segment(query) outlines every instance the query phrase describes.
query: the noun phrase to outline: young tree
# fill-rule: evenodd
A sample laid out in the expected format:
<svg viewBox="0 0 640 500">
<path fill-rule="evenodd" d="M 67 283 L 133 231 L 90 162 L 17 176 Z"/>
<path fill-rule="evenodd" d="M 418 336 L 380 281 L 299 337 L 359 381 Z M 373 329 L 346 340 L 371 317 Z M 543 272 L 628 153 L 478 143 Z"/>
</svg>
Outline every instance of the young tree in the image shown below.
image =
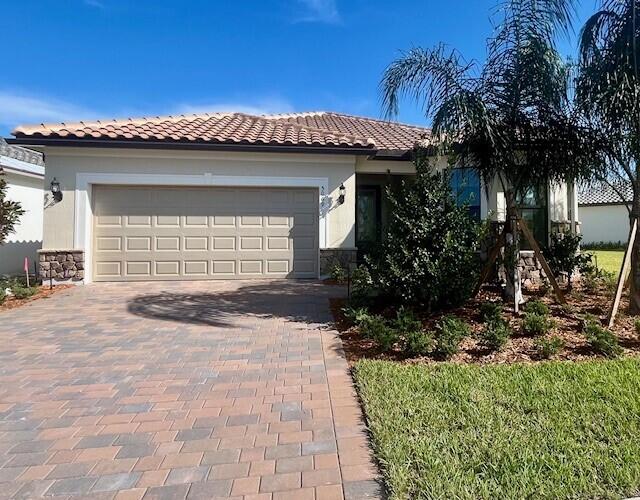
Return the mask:
<svg viewBox="0 0 640 500">
<path fill-rule="evenodd" d="M 20 217 L 24 212 L 20 204 L 6 199 L 6 182 L 2 177 L 4 174 L 0 167 L 0 245 L 4 244 L 8 235 L 14 232 L 14 227 Z"/>
<path fill-rule="evenodd" d="M 499 5 L 496 32 L 488 41 L 486 62 L 480 67 L 474 62 L 466 62 L 458 52 L 441 46 L 431 49 L 413 49 L 388 67 L 381 82 L 383 105 L 388 116 L 396 116 L 401 97 L 411 97 L 421 104 L 428 119 L 432 121 L 432 142 L 441 154 L 448 154 L 457 165 L 471 167 L 477 170 L 487 188 L 498 181 L 504 190 L 507 207 L 507 222 L 505 226 L 505 266 L 507 270 L 507 294 L 517 307 L 522 301 L 518 266 L 519 242 L 517 198 L 530 190 L 552 182 L 573 180 L 589 169 L 580 156 L 582 136 L 570 117 L 569 86 L 569 69 L 556 50 L 556 39 L 571 27 L 574 0 L 506 0 Z"/>
<path fill-rule="evenodd" d="M 599 131 L 604 139 L 599 145 L 601 161 L 594 175 L 596 181 L 607 184 L 620 195 L 621 201 L 626 202 L 618 187 L 622 184 L 632 185 L 633 200 L 630 213 L 631 227 L 640 219 L 640 0 L 601 0 L 599 10 L 584 24 L 580 41 L 580 69 L 576 89 L 576 100 L 590 125 Z M 633 243 L 631 258 L 631 291 L 630 312 L 636 314 L 640 312 L 640 238 L 636 238 Z"/>
</svg>

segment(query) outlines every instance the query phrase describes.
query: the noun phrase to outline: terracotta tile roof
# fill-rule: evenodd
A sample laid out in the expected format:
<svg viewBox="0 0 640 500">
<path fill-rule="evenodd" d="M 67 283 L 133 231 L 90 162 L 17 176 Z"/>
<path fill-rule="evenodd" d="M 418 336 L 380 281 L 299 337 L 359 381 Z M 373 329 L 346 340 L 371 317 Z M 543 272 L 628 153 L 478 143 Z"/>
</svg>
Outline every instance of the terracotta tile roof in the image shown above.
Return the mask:
<svg viewBox="0 0 640 500">
<path fill-rule="evenodd" d="M 269 115 L 257 116 L 240 113 L 223 113 L 156 117 L 38 125 L 17 127 L 13 132 L 17 139 L 47 139 L 121 141 L 182 143 L 199 144 L 231 144 L 341 148 L 363 148 L 373 150 L 408 151 L 429 133 L 428 129 L 372 119 L 332 113 L 315 112 L 284 115 Z"/>
<path fill-rule="evenodd" d="M 622 201 L 618 192 L 624 196 L 626 202 L 631 202 L 633 199 L 633 192 L 631 184 L 618 182 L 615 190 L 608 185 L 604 184 L 596 186 L 586 185 L 580 187 L 578 193 L 578 201 L 579 205 L 600 205 L 621 204 Z"/>
<path fill-rule="evenodd" d="M 426 128 L 368 118 L 329 112 L 318 112 L 316 113 L 298 113 L 286 115 L 272 115 L 268 117 L 273 120 L 291 122 L 326 130 L 333 130 L 370 138 L 379 150 L 398 151 L 412 150 L 416 143 L 430 135 L 430 130 Z"/>
</svg>

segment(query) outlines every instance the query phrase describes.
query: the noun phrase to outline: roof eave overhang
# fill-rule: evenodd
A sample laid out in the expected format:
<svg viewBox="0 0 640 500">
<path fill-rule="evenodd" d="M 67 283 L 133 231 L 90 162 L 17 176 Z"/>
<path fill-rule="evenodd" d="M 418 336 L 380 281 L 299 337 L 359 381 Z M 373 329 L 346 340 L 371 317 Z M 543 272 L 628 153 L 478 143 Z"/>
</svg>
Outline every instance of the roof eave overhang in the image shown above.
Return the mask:
<svg viewBox="0 0 640 500">
<path fill-rule="evenodd" d="M 227 143 L 164 141 L 112 140 L 97 139 L 57 138 L 29 136 L 19 136 L 12 139 L 7 139 L 7 143 L 24 146 L 102 148 L 183 150 L 206 151 L 228 151 L 278 153 L 302 153 L 325 154 L 358 155 L 372 156 L 378 152 L 374 147 L 347 146 L 324 146 L 302 145 L 267 144 Z"/>
<path fill-rule="evenodd" d="M 370 159 L 373 160 L 398 161 L 411 161 L 414 159 L 414 155 L 413 150 L 378 150 L 371 155 Z"/>
<path fill-rule="evenodd" d="M 578 202 L 579 207 L 590 207 L 611 206 L 620 206 L 631 205 L 632 201 L 623 202 L 621 201 L 616 201 L 612 202 L 587 203 Z"/>
</svg>

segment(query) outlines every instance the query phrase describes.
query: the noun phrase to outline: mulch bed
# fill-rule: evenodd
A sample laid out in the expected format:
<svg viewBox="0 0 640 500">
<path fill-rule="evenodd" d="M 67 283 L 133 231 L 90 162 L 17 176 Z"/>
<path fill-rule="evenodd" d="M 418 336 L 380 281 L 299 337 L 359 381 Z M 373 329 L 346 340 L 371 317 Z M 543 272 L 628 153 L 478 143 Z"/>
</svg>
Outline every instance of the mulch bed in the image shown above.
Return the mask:
<svg viewBox="0 0 640 500">
<path fill-rule="evenodd" d="M 556 326 L 549 334 L 562 338 L 566 345 L 552 360 L 585 360 L 602 357 L 591 351 L 582 333 L 583 322 L 580 318 L 587 313 L 599 317 L 604 324 L 614 293 L 602 286 L 595 290 L 582 289 L 578 283 L 572 292 L 565 296 L 570 307 L 560 307 L 551 291 L 528 290 L 524 296 L 528 299 L 537 298 L 549 305 Z M 480 306 L 483 302 L 501 300 L 498 290 L 486 286 L 476 298 L 471 300 L 465 306 L 445 312 L 463 319 L 470 325 L 474 335 L 463 340 L 460 346 L 460 350 L 450 361 L 456 363 L 492 364 L 531 363 L 541 361 L 534 346 L 535 338 L 521 333 L 520 325 L 522 316 L 516 316 L 505 303 L 504 316 L 509 322 L 514 333 L 501 351 L 488 351 L 480 346 L 475 334 L 480 332 L 484 326 L 479 314 Z M 355 327 L 351 327 L 343 316 L 342 309 L 346 303 L 346 299 L 332 299 L 331 305 L 336 327 L 340 333 L 349 363 L 354 363 L 361 358 L 393 360 L 408 363 L 434 363 L 439 362 L 430 357 L 410 358 L 398 348 L 388 351 L 382 351 L 374 341 L 363 338 Z M 625 355 L 640 355 L 640 337 L 635 330 L 634 317 L 625 314 L 628 304 L 628 297 L 623 296 L 616 322 L 612 330 L 618 337 Z M 422 317 L 425 330 L 432 330 L 443 314 Z M 392 311 L 382 311 L 383 315 L 392 315 Z"/>
<path fill-rule="evenodd" d="M 9 295 L 5 300 L 4 303 L 0 304 L 0 312 L 20 307 L 36 300 L 45 299 L 56 293 L 60 292 L 76 285 L 57 285 L 51 289 L 48 285 L 40 285 L 36 293 L 30 297 L 23 299 L 18 299 Z"/>
</svg>

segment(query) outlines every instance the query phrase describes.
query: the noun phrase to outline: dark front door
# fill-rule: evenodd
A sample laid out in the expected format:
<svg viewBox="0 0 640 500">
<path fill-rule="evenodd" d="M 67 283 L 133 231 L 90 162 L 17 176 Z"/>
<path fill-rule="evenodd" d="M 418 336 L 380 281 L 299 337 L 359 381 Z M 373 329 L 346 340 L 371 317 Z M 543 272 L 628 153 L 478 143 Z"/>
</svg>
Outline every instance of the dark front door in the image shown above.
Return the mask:
<svg viewBox="0 0 640 500">
<path fill-rule="evenodd" d="M 379 186 L 358 186 L 356 196 L 356 245 L 360 254 L 366 254 L 374 247 L 379 244 L 381 237 L 381 194 Z"/>
</svg>

